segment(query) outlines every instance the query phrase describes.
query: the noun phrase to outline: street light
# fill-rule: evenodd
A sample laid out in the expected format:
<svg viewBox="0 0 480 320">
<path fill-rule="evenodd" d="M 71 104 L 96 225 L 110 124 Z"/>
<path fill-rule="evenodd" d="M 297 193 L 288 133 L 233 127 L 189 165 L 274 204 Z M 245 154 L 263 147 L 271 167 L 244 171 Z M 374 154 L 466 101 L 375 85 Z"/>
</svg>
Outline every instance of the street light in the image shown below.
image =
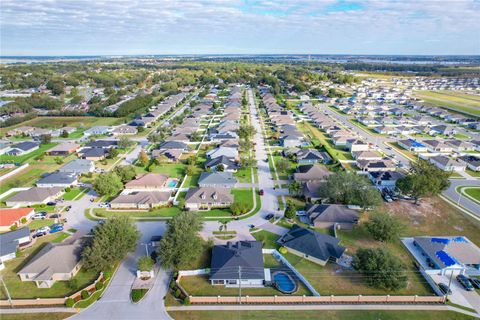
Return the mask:
<svg viewBox="0 0 480 320">
<path fill-rule="evenodd" d="M 149 255 L 148 246 L 153 246 L 152 243 L 140 243 L 140 244 L 145 246 L 146 254 L 148 257 Z"/>
</svg>

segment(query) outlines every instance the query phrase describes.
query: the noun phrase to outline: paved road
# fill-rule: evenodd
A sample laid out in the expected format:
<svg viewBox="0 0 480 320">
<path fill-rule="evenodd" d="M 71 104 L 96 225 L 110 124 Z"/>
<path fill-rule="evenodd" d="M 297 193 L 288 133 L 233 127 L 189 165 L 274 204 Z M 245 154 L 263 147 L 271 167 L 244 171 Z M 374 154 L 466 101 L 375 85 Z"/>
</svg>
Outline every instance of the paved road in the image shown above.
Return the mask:
<svg viewBox="0 0 480 320">
<path fill-rule="evenodd" d="M 257 162 L 258 182 L 259 187 L 264 190 L 264 194 L 261 198 L 261 208 L 257 214 L 245 219 L 235 221 L 231 221 L 228 225 L 228 229 L 237 231 L 240 239 L 253 239 L 249 231 L 249 226 L 251 225 L 277 234 L 282 235 L 288 231 L 288 229 L 275 225 L 267 221 L 264 217 L 269 214 L 283 215 L 283 212 L 278 211 L 279 206 L 277 197 L 280 195 L 285 195 L 285 190 L 273 190 L 274 184 L 268 163 L 264 161 L 267 157 L 266 146 L 265 148 L 263 132 L 258 117 L 258 111 L 255 105 L 253 91 L 248 88 L 248 100 L 251 118 L 251 123 L 256 131 L 254 138 L 256 144 L 255 149 L 255 158 Z M 220 224 L 216 221 L 209 221 L 204 224 L 203 234 L 207 234 L 218 230 Z"/>
<path fill-rule="evenodd" d="M 480 180 L 476 179 L 450 179 L 451 183 L 449 188 L 443 192 L 443 195 L 449 198 L 454 202 L 459 205 L 467 209 L 480 218 L 480 205 L 476 203 L 468 198 L 458 193 L 455 189 L 459 186 L 473 186 L 480 187 Z"/>
<path fill-rule="evenodd" d="M 166 311 L 163 299 L 167 292 L 170 275 L 162 269 L 157 275 L 154 286 L 147 295 L 140 303 L 136 304 L 131 303 L 130 298 L 130 290 L 135 277 L 137 259 L 147 253 L 144 245 L 139 244 L 135 252 L 128 255 L 126 259 L 122 262 L 101 299 L 91 306 L 78 314 L 72 317 L 72 319 L 96 319 L 100 320 L 109 319 L 115 320 L 128 319 L 171 319 Z M 142 234 L 140 243 L 147 243 L 153 235 L 161 235 L 164 233 L 166 226 L 165 222 L 137 222 L 137 226 Z M 154 249 L 149 246 L 149 252 Z"/>
</svg>

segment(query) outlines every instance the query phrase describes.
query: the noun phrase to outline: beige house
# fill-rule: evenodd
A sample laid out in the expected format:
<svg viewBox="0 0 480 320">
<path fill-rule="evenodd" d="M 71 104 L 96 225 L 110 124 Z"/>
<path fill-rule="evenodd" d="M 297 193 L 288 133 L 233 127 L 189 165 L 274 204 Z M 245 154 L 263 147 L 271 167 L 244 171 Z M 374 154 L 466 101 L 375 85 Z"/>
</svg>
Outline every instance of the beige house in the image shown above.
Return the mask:
<svg viewBox="0 0 480 320">
<path fill-rule="evenodd" d="M 134 190 L 159 190 L 165 188 L 167 181 L 169 177 L 167 175 L 152 173 L 146 173 L 146 174 L 139 176 L 135 179 L 125 184 L 125 189 Z"/>
<path fill-rule="evenodd" d="M 67 281 L 72 279 L 77 274 L 81 267 L 81 256 L 82 246 L 80 241 L 77 241 L 71 244 L 55 244 L 49 243 L 42 249 L 17 273 L 22 281 L 33 281 L 38 288 L 51 288 L 56 281 Z"/>
<path fill-rule="evenodd" d="M 110 202 L 110 207 L 113 209 L 135 209 L 146 210 L 161 206 L 164 206 L 168 204 L 172 192 L 146 191 L 136 191 L 128 194 L 122 194 L 120 195 Z"/>
<path fill-rule="evenodd" d="M 209 210 L 215 208 L 224 208 L 228 207 L 233 203 L 234 199 L 233 195 L 231 194 L 230 189 L 226 188 L 202 187 L 198 188 L 190 188 L 187 193 L 185 199 L 185 207 L 190 210 Z"/>
</svg>

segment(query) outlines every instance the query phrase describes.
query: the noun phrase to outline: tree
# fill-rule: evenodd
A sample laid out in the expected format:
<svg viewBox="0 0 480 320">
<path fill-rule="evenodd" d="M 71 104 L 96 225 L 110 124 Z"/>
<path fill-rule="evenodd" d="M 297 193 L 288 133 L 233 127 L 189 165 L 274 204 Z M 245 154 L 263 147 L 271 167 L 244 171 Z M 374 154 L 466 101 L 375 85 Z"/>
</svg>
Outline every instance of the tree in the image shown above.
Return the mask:
<svg viewBox="0 0 480 320">
<path fill-rule="evenodd" d="M 275 162 L 276 169 L 280 172 L 285 172 L 290 168 L 290 164 L 288 160 L 281 158 Z"/>
<path fill-rule="evenodd" d="M 158 253 L 162 266 L 166 269 L 172 268 L 177 270 L 180 269 L 198 256 L 202 248 L 202 242 L 197 233 L 202 229 L 202 222 L 197 215 L 183 210 L 182 212 L 167 222 L 167 229 L 160 243 L 160 249 Z"/>
<path fill-rule="evenodd" d="M 253 157 L 249 156 L 250 157 L 242 157 L 240 161 L 240 166 L 244 168 L 250 168 L 256 166 L 256 161 Z"/>
<path fill-rule="evenodd" d="M 51 142 L 52 138 L 53 137 L 49 134 L 42 134 L 42 136 L 41 134 L 39 138 L 41 143 L 42 144 L 49 144 Z"/>
<path fill-rule="evenodd" d="M 109 149 L 107 158 L 112 159 L 116 158 L 119 154 L 119 153 L 118 149 L 112 147 L 110 148 Z"/>
<path fill-rule="evenodd" d="M 135 142 L 131 140 L 126 136 L 121 136 L 118 141 L 118 147 L 124 149 L 126 149 L 134 145 L 135 143 Z"/>
<path fill-rule="evenodd" d="M 108 270 L 116 263 L 124 259 L 127 254 L 135 249 L 140 238 L 140 233 L 137 229 L 135 224 L 126 216 L 116 216 L 107 220 L 104 224 L 98 225 L 93 229 L 93 236 L 90 242 L 82 252 L 83 266 L 87 269 L 98 271 L 98 272 Z"/>
<path fill-rule="evenodd" d="M 193 174 L 195 171 L 195 166 L 191 164 L 189 165 L 185 168 L 185 174 L 189 176 L 193 175 Z"/>
<path fill-rule="evenodd" d="M 290 194 L 296 197 L 301 195 L 303 187 L 301 183 L 297 181 L 294 181 L 288 185 L 288 189 Z"/>
<path fill-rule="evenodd" d="M 411 162 L 410 174 L 402 178 L 397 181 L 397 186 L 403 193 L 412 196 L 415 200 L 416 205 L 420 198 L 434 196 L 439 194 L 450 186 L 449 177 L 451 173 L 444 171 L 425 160 L 420 160 L 417 162 Z"/>
<path fill-rule="evenodd" d="M 137 260 L 137 269 L 141 271 L 148 271 L 152 270 L 154 263 L 154 262 L 151 257 L 147 256 L 143 256 Z"/>
<path fill-rule="evenodd" d="M 256 132 L 255 128 L 251 125 L 241 125 L 238 131 L 239 138 L 245 140 L 251 140 L 254 135 Z"/>
<path fill-rule="evenodd" d="M 365 227 L 375 240 L 384 242 L 386 241 L 390 241 L 397 238 L 402 230 L 403 226 L 399 219 L 394 216 L 387 213 L 381 212 L 380 212 L 369 215 L 369 220 L 365 223 Z"/>
<path fill-rule="evenodd" d="M 65 87 L 62 79 L 56 79 L 50 79 L 46 84 L 47 89 L 51 90 L 54 95 L 59 95 L 64 93 L 65 91 Z"/>
<path fill-rule="evenodd" d="M 364 208 L 373 207 L 380 204 L 382 201 L 380 193 L 374 188 L 372 186 L 369 180 L 363 176 L 348 172 L 337 172 L 328 176 L 325 182 L 322 183 L 319 188 L 319 193 L 321 198 L 328 199 L 333 203 L 340 203 L 350 205 L 358 205 Z"/>
<path fill-rule="evenodd" d="M 134 166 L 130 165 L 126 165 L 124 166 L 119 166 L 115 167 L 114 171 L 120 178 L 122 182 L 122 183 L 126 183 L 134 179 L 136 175 L 136 172 Z"/>
<path fill-rule="evenodd" d="M 69 135 L 67 131 L 65 130 L 63 130 L 60 136 L 63 138 L 68 138 Z"/>
<path fill-rule="evenodd" d="M 138 156 L 138 160 L 137 160 L 139 165 L 143 167 L 145 167 L 149 162 L 149 158 L 147 154 L 144 150 L 141 150 Z"/>
<path fill-rule="evenodd" d="M 253 147 L 253 142 L 250 140 L 240 140 L 239 143 L 240 148 L 245 151 L 251 150 Z"/>
<path fill-rule="evenodd" d="M 297 209 L 296 208 L 295 204 L 291 200 L 287 200 L 287 205 L 285 213 L 285 217 L 289 219 L 291 219 L 295 218 Z"/>
<path fill-rule="evenodd" d="M 243 202 L 241 202 L 235 201 L 230 207 L 230 209 L 233 215 L 236 216 L 247 212 L 248 210 L 249 209 L 247 204 Z"/>
<path fill-rule="evenodd" d="M 353 265 L 355 269 L 364 275 L 365 281 L 369 285 L 375 287 L 394 291 L 406 287 L 407 283 L 406 268 L 399 258 L 393 255 L 385 248 L 359 248 L 355 256 L 354 255 Z"/>
<path fill-rule="evenodd" d="M 103 196 L 105 195 L 110 196 L 116 195 L 123 188 L 123 184 L 121 178 L 114 172 L 107 172 L 101 174 L 94 180 L 93 185 L 94 190 L 100 195 Z"/>
<path fill-rule="evenodd" d="M 63 164 L 64 161 L 62 157 L 58 156 L 56 157 L 54 157 L 54 159 L 55 163 L 59 165 L 62 164 Z"/>
</svg>

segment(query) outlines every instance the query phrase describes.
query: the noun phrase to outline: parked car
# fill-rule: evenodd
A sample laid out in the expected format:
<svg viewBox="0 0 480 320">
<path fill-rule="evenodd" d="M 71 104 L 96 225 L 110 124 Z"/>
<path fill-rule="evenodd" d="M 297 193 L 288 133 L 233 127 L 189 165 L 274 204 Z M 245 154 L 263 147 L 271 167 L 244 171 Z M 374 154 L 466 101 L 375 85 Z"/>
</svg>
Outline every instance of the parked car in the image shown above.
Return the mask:
<svg viewBox="0 0 480 320">
<path fill-rule="evenodd" d="M 38 229 L 34 232 L 32 237 L 35 238 L 43 236 L 48 234 L 50 230 L 50 227 L 46 226 L 45 226 Z"/>
<path fill-rule="evenodd" d="M 49 216 L 49 218 L 54 219 L 56 219 L 61 218 L 61 214 L 53 214 Z"/>
<path fill-rule="evenodd" d="M 47 217 L 47 213 L 45 212 L 38 212 L 33 215 L 31 219 L 34 220 L 42 219 L 42 220 L 46 218 Z"/>
<path fill-rule="evenodd" d="M 100 203 L 99 206 L 101 208 L 108 208 L 109 206 L 109 204 L 105 202 L 104 203 Z"/>
<path fill-rule="evenodd" d="M 265 195 L 264 194 L 264 190 L 262 189 L 260 189 L 259 194 L 261 196 Z"/>
<path fill-rule="evenodd" d="M 256 227 L 252 224 L 251 224 L 247 226 L 251 229 L 255 228 Z"/>
<path fill-rule="evenodd" d="M 452 292 L 447 285 L 443 283 L 439 283 L 438 286 L 441 291 L 445 294 L 448 295 L 452 294 Z"/>
<path fill-rule="evenodd" d="M 48 206 L 55 206 L 56 204 L 56 202 L 50 201 L 52 202 L 47 202 L 46 206 L 47 205 Z"/>
<path fill-rule="evenodd" d="M 67 212 L 70 211 L 70 210 L 72 206 L 70 205 L 65 208 L 65 209 Z"/>
<path fill-rule="evenodd" d="M 475 278 L 471 278 L 469 279 L 473 287 L 477 289 L 480 289 L 480 280 Z"/>
<path fill-rule="evenodd" d="M 474 289 L 469 280 L 469 278 L 463 275 L 457 275 L 456 280 L 463 286 L 465 290 L 469 291 L 473 291 Z"/>
<path fill-rule="evenodd" d="M 275 216 L 272 214 L 267 214 L 265 217 L 266 220 L 269 220 L 273 218 Z"/>
<path fill-rule="evenodd" d="M 64 227 L 63 228 L 63 224 L 57 223 L 59 224 L 55 224 L 50 227 L 50 232 L 51 234 L 54 233 L 58 232 L 63 231 Z"/>
</svg>

